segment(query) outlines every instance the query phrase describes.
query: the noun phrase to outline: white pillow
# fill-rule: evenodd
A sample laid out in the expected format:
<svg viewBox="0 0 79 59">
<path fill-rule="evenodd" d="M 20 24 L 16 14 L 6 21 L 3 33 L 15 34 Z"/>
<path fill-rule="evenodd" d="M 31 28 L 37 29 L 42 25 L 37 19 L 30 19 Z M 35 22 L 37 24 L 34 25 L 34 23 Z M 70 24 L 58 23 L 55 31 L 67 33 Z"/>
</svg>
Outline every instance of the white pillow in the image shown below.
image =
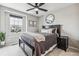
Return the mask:
<svg viewBox="0 0 79 59">
<path fill-rule="evenodd" d="M 50 29 L 41 29 L 41 33 L 50 33 L 48 34 L 56 33 L 56 34 L 59 38 L 59 34 L 57 32 L 57 28 L 52 28 Z"/>
<path fill-rule="evenodd" d="M 48 33 L 52 34 L 52 29 L 41 29 L 41 33 Z"/>
</svg>

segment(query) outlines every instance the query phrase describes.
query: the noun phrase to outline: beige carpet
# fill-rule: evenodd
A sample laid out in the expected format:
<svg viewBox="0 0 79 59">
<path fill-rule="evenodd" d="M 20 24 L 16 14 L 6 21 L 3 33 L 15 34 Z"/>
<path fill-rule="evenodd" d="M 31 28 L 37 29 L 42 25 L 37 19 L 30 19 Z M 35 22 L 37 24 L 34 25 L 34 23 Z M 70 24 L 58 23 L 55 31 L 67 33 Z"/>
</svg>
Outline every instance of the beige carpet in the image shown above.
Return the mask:
<svg viewBox="0 0 79 59">
<path fill-rule="evenodd" d="M 56 48 L 55 49 L 46 55 L 47 56 L 79 56 L 79 50 L 70 48 L 68 48 L 66 52 L 63 50 Z"/>
<path fill-rule="evenodd" d="M 8 46 L 1 48 L 0 49 L 0 56 L 25 56 L 24 52 L 22 50 L 19 46 L 18 44 L 16 45 Z"/>
<path fill-rule="evenodd" d="M 22 50 L 18 45 L 19 44 L 11 46 L 5 46 L 7 47 L 0 48 L 0 56 L 26 56 Z M 60 49 L 56 48 L 55 49 L 46 55 L 47 56 L 79 56 L 79 50 L 78 49 L 74 49 L 70 48 L 66 51 L 68 52 L 66 52 Z"/>
</svg>

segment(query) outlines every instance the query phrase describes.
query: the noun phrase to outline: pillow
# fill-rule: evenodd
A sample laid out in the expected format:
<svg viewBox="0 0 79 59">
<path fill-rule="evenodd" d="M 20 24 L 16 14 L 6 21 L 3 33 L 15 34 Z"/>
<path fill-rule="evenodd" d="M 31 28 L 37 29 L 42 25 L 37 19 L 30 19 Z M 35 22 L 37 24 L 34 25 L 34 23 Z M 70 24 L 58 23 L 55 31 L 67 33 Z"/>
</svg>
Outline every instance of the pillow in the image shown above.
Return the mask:
<svg viewBox="0 0 79 59">
<path fill-rule="evenodd" d="M 41 29 L 41 33 L 50 33 L 51 34 L 56 32 L 56 28 L 51 28 L 49 29 Z"/>
<path fill-rule="evenodd" d="M 59 37 L 59 34 L 57 32 L 57 28 L 53 28 L 49 29 L 41 29 L 41 33 L 49 33 L 50 34 L 54 33 L 58 36 L 56 37 Z"/>
<path fill-rule="evenodd" d="M 54 33 L 58 36 L 56 37 L 59 37 L 59 34 L 57 32 L 57 28 L 56 28 L 51 32 Z"/>
<path fill-rule="evenodd" d="M 52 33 L 52 29 L 41 29 L 41 33 Z"/>
<path fill-rule="evenodd" d="M 57 28 L 52 28 L 52 33 L 56 33 L 57 32 Z"/>
</svg>

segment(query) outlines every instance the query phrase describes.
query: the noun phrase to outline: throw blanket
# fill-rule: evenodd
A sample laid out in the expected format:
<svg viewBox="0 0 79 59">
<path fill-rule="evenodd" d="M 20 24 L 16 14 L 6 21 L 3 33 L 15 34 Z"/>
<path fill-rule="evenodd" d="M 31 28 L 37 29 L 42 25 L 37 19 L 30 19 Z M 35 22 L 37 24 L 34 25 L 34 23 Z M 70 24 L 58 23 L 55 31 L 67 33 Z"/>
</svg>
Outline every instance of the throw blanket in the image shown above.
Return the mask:
<svg viewBox="0 0 79 59">
<path fill-rule="evenodd" d="M 45 39 L 44 35 L 36 33 L 26 32 L 28 33 L 24 33 L 22 34 L 27 34 L 32 36 L 33 37 L 34 37 L 37 42 L 45 41 Z"/>
</svg>

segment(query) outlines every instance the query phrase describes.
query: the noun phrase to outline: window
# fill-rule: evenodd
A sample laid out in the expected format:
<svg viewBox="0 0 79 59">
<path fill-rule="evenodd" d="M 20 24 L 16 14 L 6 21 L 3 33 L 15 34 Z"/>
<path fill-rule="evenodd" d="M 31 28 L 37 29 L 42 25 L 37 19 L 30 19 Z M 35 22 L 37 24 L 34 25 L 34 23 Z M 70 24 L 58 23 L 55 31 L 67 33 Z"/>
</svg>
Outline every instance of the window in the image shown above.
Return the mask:
<svg viewBox="0 0 79 59">
<path fill-rule="evenodd" d="M 23 17 L 14 15 L 10 15 L 10 26 L 11 32 L 21 32 L 22 30 L 21 31 L 22 27 L 22 23 Z"/>
</svg>

